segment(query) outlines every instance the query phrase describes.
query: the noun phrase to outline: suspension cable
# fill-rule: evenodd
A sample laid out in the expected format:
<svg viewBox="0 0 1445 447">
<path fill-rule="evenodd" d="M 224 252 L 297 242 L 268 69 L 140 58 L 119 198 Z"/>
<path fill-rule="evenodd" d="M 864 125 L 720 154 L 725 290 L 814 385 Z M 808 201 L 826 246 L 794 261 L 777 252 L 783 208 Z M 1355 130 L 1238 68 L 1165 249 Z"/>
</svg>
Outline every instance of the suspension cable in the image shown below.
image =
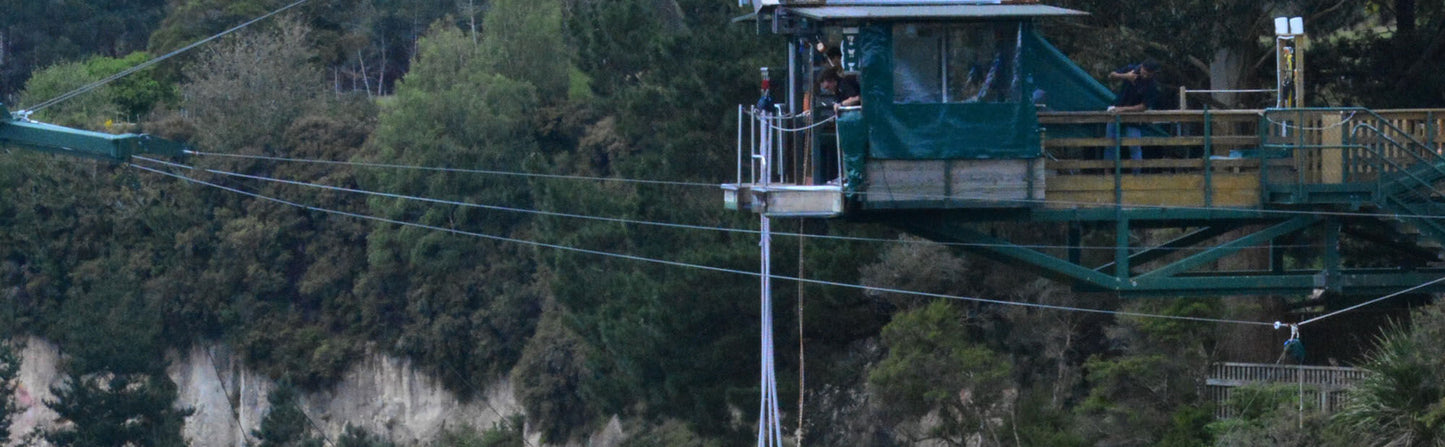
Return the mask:
<svg viewBox="0 0 1445 447">
<path fill-rule="evenodd" d="M 758 234 L 759 230 L 638 220 L 520 208 L 447 200 L 326 185 L 211 169 L 201 168 L 140 156 L 132 156 L 133 159 L 182 169 L 202 171 L 211 174 L 327 190 L 447 205 L 570 218 L 695 230 L 719 231 L 733 233 Z M 934 244 L 946 246 L 992 248 L 1064 249 L 1078 248 L 1085 250 L 1108 251 L 1118 250 L 1113 246 L 1081 246 L 1034 244 L 1010 244 L 971 242 L 941 242 L 922 240 L 875 238 L 852 236 L 810 234 L 785 232 L 773 232 L 773 234 L 788 237 L 900 244 Z M 1174 251 L 1203 251 L 1217 247 L 1178 247 Z M 1314 248 L 1318 245 L 1278 245 L 1274 248 Z M 1140 248 L 1149 250 L 1162 248 L 1156 246 Z M 1257 246 L 1248 248 L 1261 249 L 1266 247 Z"/>
<path fill-rule="evenodd" d="M 1343 217 L 1406 218 L 1434 220 L 1443 220 L 1445 216 L 1412 214 L 1335 211 L 1261 209 L 1234 207 L 1216 207 L 1173 205 L 1120 205 L 1103 203 L 1047 199 L 1013 199 L 977 196 L 873 192 L 862 191 L 855 193 L 861 196 L 873 194 L 886 194 L 892 197 L 908 199 L 969 201 L 973 200 L 1000 203 L 1068 206 L 1083 209 L 1180 210 L 1253 213 L 1262 217 L 1274 215 L 1293 216 L 1305 215 Z M 325 160 L 269 156 L 186 151 L 187 155 L 331 165 L 457 173 L 512 176 L 571 180 L 717 188 L 720 183 L 618 178 L 575 175 L 546 174 L 512 171 L 420 166 L 415 165 Z"/>
<path fill-rule="evenodd" d="M 478 238 L 560 250 L 685 268 L 755 277 L 761 276 L 758 272 L 618 253 L 583 248 L 462 230 L 331 209 L 296 202 L 230 187 L 154 168 L 131 164 L 133 168 L 266 201 L 316 212 L 409 227 L 419 228 Z M 933 293 L 795 277 L 775 274 L 771 278 L 876 292 L 882 292 L 1029 308 L 1145 318 L 1152 318 L 1199 322 L 1262 326 L 1273 326 L 1274 323 L 1199 317 L 1179 316 L 1031 303 Z"/>
</svg>

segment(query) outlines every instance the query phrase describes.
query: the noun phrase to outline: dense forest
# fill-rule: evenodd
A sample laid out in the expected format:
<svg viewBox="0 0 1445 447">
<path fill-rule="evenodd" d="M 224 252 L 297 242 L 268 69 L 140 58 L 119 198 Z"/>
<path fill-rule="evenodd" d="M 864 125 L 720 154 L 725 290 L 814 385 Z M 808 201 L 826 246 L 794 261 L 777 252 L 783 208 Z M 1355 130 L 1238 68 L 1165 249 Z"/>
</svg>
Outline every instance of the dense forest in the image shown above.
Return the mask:
<svg viewBox="0 0 1445 447">
<path fill-rule="evenodd" d="M 61 344 L 68 376 L 51 407 L 73 424 L 39 436 L 56 445 L 183 445 L 175 388 L 163 371 L 166 352 L 204 342 L 224 342 L 283 384 L 257 437 L 266 445 L 321 445 L 317 434 L 297 418 L 294 393 L 327 388 L 364 353 L 378 351 L 409 358 L 460 396 L 477 397 L 494 378 L 509 377 L 526 412 L 507 424 L 439 435 L 439 445 L 521 445 L 523 427 L 556 444 L 584 438 L 614 416 L 622 418 L 631 446 L 727 446 L 751 443 L 756 429 L 759 315 L 756 278 L 729 272 L 758 269 L 757 236 L 753 219 L 722 209 L 716 184 L 732 176 L 733 106 L 755 101 L 757 67 L 778 63 L 782 40 L 729 20 L 744 13 L 733 0 L 313 0 L 275 17 L 35 114 L 33 119 L 92 130 L 145 132 L 190 142 L 202 154 L 184 159 L 191 171 L 142 161 L 135 164 L 205 182 L 190 182 L 133 167 L 11 150 L 0 156 L 0 327 L 7 336 L 36 335 Z M 1232 419 L 1219 420 L 1200 390 L 1206 366 L 1218 360 L 1276 362 L 1285 334 L 1210 323 L 1060 312 L 786 283 L 776 289 L 779 376 L 786 429 L 817 445 L 1299 445 L 1443 445 L 1445 433 L 1445 312 L 1421 298 L 1385 304 L 1398 310 L 1326 328 L 1355 355 L 1331 360 L 1375 371 L 1339 415 L 1296 414 L 1291 388 L 1253 388 L 1237 395 Z M 1167 85 L 1255 87 L 1271 77 L 1270 17 L 1304 16 L 1314 37 L 1307 65 L 1311 104 L 1416 107 L 1445 106 L 1445 3 L 1413 0 L 1058 0 L 1047 3 L 1093 12 L 1091 16 L 1041 22 L 1045 35 L 1095 76 L 1149 56 L 1164 62 Z M 0 99 L 13 110 L 39 103 L 292 3 L 279 0 L 0 1 Z M 783 220 L 774 263 L 776 274 L 960 296 L 1196 317 L 1283 319 L 1287 297 L 1132 300 L 1078 293 L 1037 276 L 865 223 Z M 16 357 L 11 346 L 0 351 L 0 382 L 13 386 Z M 385 440 L 356 429 L 338 445 L 387 445 Z M 806 238 L 797 234 L 860 236 L 859 240 Z M 0 404 L 0 423 L 10 419 L 15 403 Z M 259 180 L 286 179 L 331 189 Z"/>
</svg>

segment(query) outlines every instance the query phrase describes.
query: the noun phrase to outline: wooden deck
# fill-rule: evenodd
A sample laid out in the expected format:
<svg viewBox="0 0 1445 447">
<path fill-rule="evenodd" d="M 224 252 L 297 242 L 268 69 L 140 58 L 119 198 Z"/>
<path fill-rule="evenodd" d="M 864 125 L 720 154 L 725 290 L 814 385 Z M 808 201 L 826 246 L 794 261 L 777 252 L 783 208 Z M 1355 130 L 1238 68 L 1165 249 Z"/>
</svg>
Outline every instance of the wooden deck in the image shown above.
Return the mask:
<svg viewBox="0 0 1445 447">
<path fill-rule="evenodd" d="M 1054 208 L 1116 204 L 1128 206 L 1260 207 L 1264 198 L 1264 184 L 1322 185 L 1370 181 L 1383 172 L 1414 164 L 1424 157 L 1397 144 L 1407 139 L 1438 152 L 1445 135 L 1445 111 L 1412 109 L 1368 112 L 1345 110 L 1308 110 L 1288 111 L 1242 110 L 1214 111 L 1156 111 L 1115 115 L 1102 112 L 1041 112 L 1039 118 L 1044 130 L 1045 172 L 1045 204 Z M 1121 127 L 1134 126 L 1144 128 L 1144 138 L 1101 138 L 1104 128 L 1112 123 Z M 1142 147 L 1143 160 L 1128 160 L 1131 145 Z M 1105 159 L 1105 154 L 1116 148 L 1124 160 Z"/>
</svg>

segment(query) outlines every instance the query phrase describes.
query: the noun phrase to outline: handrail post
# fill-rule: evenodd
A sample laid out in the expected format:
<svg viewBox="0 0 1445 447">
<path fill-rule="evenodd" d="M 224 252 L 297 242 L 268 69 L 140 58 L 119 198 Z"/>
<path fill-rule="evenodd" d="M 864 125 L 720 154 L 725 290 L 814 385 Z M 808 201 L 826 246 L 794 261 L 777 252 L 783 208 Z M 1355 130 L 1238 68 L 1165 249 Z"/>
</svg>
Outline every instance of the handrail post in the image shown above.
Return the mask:
<svg viewBox="0 0 1445 447">
<path fill-rule="evenodd" d="M 1205 189 L 1203 198 L 1205 207 L 1212 207 L 1214 191 L 1212 165 L 1212 120 L 1208 103 L 1203 106 L 1203 129 L 1204 137 L 1203 160 Z M 1181 85 L 1181 100 L 1185 88 Z"/>
<path fill-rule="evenodd" d="M 1264 204 L 1268 203 L 1270 185 L 1269 178 L 1269 166 L 1267 158 L 1261 156 L 1260 161 L 1260 203 Z M 1256 133 L 1260 141 L 1260 149 L 1263 150 L 1267 145 L 1265 144 L 1272 131 L 1269 127 L 1268 109 L 1261 114 L 1257 123 Z"/>
<path fill-rule="evenodd" d="M 736 123 L 737 127 L 736 140 L 736 155 L 737 159 L 736 174 L 736 184 L 741 184 L 742 172 L 743 167 L 742 152 L 743 114 L 744 114 L 743 105 L 739 104 L 737 110 L 737 118 Z"/>
<path fill-rule="evenodd" d="M 1115 201 L 1116 205 L 1122 206 L 1123 202 L 1122 181 L 1122 136 L 1125 132 L 1122 126 L 1122 118 L 1116 113 L 1113 118 L 1114 120 L 1115 137 L 1114 144 L 1114 173 Z"/>
</svg>

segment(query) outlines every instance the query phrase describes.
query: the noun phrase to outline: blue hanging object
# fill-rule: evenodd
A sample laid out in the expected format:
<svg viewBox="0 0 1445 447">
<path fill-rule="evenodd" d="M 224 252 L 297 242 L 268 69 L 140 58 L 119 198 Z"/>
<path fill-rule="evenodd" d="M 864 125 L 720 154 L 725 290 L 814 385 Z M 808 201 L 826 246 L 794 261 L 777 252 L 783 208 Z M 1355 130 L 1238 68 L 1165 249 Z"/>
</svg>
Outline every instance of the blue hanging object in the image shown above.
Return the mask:
<svg viewBox="0 0 1445 447">
<path fill-rule="evenodd" d="M 1284 352 L 1299 362 L 1303 362 L 1305 358 L 1306 354 L 1305 348 L 1301 340 L 1293 338 L 1284 343 Z"/>
</svg>

